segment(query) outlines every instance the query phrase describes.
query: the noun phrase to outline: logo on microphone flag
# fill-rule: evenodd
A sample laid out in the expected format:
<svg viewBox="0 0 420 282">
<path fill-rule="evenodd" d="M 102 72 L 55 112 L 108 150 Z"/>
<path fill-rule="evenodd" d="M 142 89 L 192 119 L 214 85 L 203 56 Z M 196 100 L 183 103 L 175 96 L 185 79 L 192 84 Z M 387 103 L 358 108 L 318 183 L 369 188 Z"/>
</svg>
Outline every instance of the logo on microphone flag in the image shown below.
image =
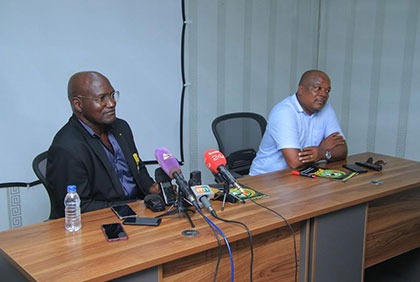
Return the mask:
<svg viewBox="0 0 420 282">
<path fill-rule="evenodd" d="M 212 193 L 212 188 L 211 190 L 210 186 L 206 185 L 198 185 L 190 187 L 193 188 L 195 190 L 196 194 Z"/>
</svg>

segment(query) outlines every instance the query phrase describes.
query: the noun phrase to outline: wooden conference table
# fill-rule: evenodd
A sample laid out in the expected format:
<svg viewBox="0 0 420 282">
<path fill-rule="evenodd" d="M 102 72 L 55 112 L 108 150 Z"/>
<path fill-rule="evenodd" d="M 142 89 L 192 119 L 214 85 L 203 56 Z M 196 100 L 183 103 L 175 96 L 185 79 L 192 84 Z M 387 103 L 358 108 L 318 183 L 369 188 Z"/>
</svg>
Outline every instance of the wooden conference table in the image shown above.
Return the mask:
<svg viewBox="0 0 420 282">
<path fill-rule="evenodd" d="M 314 179 L 291 175 L 290 170 L 243 178 L 239 182 L 271 196 L 257 202 L 281 214 L 293 226 L 295 238 L 281 217 L 251 202 L 230 204 L 221 212 L 221 201 L 212 201 L 219 217 L 242 222 L 251 230 L 253 237 L 253 281 L 295 281 L 294 239 L 296 240 L 299 281 L 362 281 L 365 268 L 420 246 L 420 163 L 370 152 L 348 157 L 347 162 L 364 161 L 370 156 L 375 160 L 382 159 L 387 163 L 381 172 L 371 171 L 356 176 L 345 182 L 318 178 Z M 124 226 L 130 238 L 126 241 L 107 243 L 100 229 L 101 224 L 119 221 L 109 208 L 82 214 L 83 227 L 80 232 L 70 233 L 64 230 L 63 218 L 0 232 L 0 246 L 2 255 L 28 280 L 41 281 L 91 281 L 144 279 L 140 281 L 212 281 L 218 255 L 218 244 L 213 232 L 199 214 L 192 214 L 192 219 L 199 234 L 195 237 L 183 236 L 182 231 L 192 229 L 188 221 L 182 214 L 164 217 L 161 225 L 156 227 Z M 250 243 L 246 229 L 242 225 L 223 222 L 212 218 L 204 211 L 226 235 L 231 247 L 235 269 L 235 281 L 249 281 L 250 265 Z M 230 281 L 231 275 L 229 257 L 224 244 L 218 275 L 218 281 Z M 143 201 L 130 204 L 140 216 L 156 216 L 157 214 L 145 209 Z M 340 168 L 344 162 L 328 163 L 328 168 Z M 373 180 L 381 180 L 380 185 Z"/>
</svg>

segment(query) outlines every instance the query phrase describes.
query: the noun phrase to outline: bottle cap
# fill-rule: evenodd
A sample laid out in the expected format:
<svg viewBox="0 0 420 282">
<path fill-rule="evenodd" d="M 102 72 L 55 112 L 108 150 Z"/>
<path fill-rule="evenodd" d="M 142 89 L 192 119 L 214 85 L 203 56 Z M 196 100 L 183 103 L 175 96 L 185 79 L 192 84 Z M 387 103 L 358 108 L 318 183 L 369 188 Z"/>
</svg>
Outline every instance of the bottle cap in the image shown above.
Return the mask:
<svg viewBox="0 0 420 282">
<path fill-rule="evenodd" d="M 76 185 L 68 185 L 67 188 L 67 192 L 76 192 Z"/>
</svg>

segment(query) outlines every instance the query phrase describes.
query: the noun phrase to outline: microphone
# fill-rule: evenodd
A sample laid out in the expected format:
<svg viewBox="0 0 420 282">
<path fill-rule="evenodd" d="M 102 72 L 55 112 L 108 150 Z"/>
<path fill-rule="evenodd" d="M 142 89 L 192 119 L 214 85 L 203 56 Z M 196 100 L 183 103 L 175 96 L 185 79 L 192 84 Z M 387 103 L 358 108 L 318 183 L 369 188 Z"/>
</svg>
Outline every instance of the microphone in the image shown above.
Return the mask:
<svg viewBox="0 0 420 282">
<path fill-rule="evenodd" d="M 243 189 L 236 179 L 229 171 L 225 166 L 227 162 L 225 156 L 219 151 L 212 149 L 208 149 L 204 154 L 204 160 L 206 165 L 213 173 L 217 175 L 219 173 L 229 184 L 234 186 L 240 190 L 243 193 Z"/>
<path fill-rule="evenodd" d="M 195 196 L 199 201 L 200 207 L 204 206 L 209 212 L 211 214 L 216 217 L 217 217 L 217 215 L 209 200 L 210 197 L 211 199 L 214 195 L 214 193 L 211 188 L 207 185 L 196 185 L 191 187 L 191 189 Z"/>
<path fill-rule="evenodd" d="M 155 157 L 163 171 L 172 179 L 175 179 L 177 184 L 181 190 L 184 194 L 185 198 L 199 211 L 201 210 L 199 204 L 183 175 L 180 168 L 178 161 L 174 158 L 172 154 L 168 149 L 163 147 L 160 147 L 155 150 Z"/>
</svg>

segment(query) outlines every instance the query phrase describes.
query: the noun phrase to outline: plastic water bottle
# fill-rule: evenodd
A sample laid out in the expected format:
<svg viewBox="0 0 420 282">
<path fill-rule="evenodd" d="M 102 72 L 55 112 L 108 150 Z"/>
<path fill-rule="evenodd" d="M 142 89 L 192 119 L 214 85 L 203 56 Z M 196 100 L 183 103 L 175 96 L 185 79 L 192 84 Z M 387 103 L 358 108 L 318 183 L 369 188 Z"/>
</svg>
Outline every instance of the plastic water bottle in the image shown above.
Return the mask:
<svg viewBox="0 0 420 282">
<path fill-rule="evenodd" d="M 67 194 L 64 200 L 65 210 L 65 229 L 71 232 L 73 232 L 78 231 L 81 227 L 81 221 L 80 202 L 80 198 L 78 194 L 77 195 L 76 186 L 74 185 L 68 185 L 67 188 Z"/>
</svg>

